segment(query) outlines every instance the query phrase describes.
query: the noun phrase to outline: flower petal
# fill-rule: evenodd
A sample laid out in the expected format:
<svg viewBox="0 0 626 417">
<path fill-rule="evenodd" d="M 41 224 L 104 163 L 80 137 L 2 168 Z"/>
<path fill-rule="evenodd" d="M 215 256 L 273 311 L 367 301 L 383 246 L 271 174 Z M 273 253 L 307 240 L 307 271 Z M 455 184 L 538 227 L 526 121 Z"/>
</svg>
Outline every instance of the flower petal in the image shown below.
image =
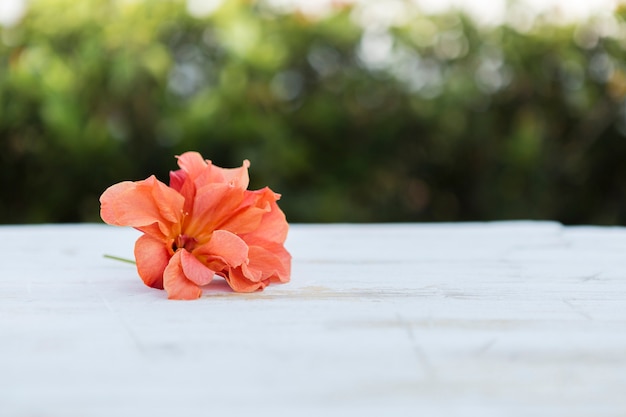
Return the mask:
<svg viewBox="0 0 626 417">
<path fill-rule="evenodd" d="M 227 271 L 220 273 L 224 277 L 231 288 L 237 292 L 252 292 L 266 287 L 271 282 L 288 282 L 290 278 L 291 257 L 282 245 L 270 242 L 265 242 L 272 250 L 259 246 L 249 246 L 249 262 L 235 268 L 231 268 Z"/>
<path fill-rule="evenodd" d="M 193 206 L 192 214 L 189 218 L 188 222 L 185 226 L 185 233 L 195 237 L 201 241 L 204 237 L 208 238 L 213 230 L 237 209 L 243 199 L 243 190 L 229 186 L 228 184 L 214 183 L 203 187 L 197 191 Z"/>
<path fill-rule="evenodd" d="M 249 260 L 248 264 L 243 266 L 242 270 L 247 277 L 254 281 L 259 280 L 264 280 L 272 277 L 274 281 L 283 282 L 288 282 L 290 278 L 290 273 L 291 257 L 282 245 L 274 244 L 269 242 L 263 246 L 249 246 Z"/>
<path fill-rule="evenodd" d="M 246 293 L 253 292 L 265 288 L 269 284 L 269 280 L 263 281 L 253 281 L 246 277 L 243 272 L 241 266 L 236 268 L 231 268 L 227 274 L 222 274 L 229 285 L 235 292 L 239 292 Z"/>
<path fill-rule="evenodd" d="M 193 180 L 199 176 L 207 169 L 208 165 L 200 153 L 196 152 L 186 152 L 177 157 L 177 162 L 180 168 L 180 171 Z"/>
<path fill-rule="evenodd" d="M 249 182 L 249 178 L 248 169 L 251 163 L 247 160 L 244 160 L 241 167 L 233 168 L 223 168 L 213 165 L 212 169 L 220 173 L 223 179 L 223 182 L 227 183 L 235 187 L 243 189 L 247 189 Z"/>
<path fill-rule="evenodd" d="M 255 230 L 254 234 L 261 237 L 266 240 L 282 244 L 286 240 L 289 228 L 289 226 L 284 213 L 279 207 L 275 201 L 270 203 L 271 209 L 269 213 L 265 214 L 259 227 Z"/>
<path fill-rule="evenodd" d="M 270 276 L 271 282 L 285 283 L 290 281 L 291 273 L 291 266 L 292 256 L 285 248 L 282 244 L 267 243 L 264 247 L 270 250 L 280 261 L 281 266 L 275 268 L 275 273 Z"/>
<path fill-rule="evenodd" d="M 170 179 L 169 186 L 174 189 L 180 193 L 184 183 L 187 178 L 187 174 L 182 170 L 177 170 L 175 171 L 170 171 L 169 175 Z"/>
<path fill-rule="evenodd" d="M 204 160 L 200 154 L 196 152 L 187 152 L 177 157 L 178 164 L 181 169 L 170 174 L 170 178 L 173 182 L 172 186 L 177 187 L 181 185 L 185 178 L 182 174 L 183 173 L 196 183 L 197 188 L 214 183 L 224 183 L 242 189 L 246 189 L 249 183 L 248 169 L 250 165 L 249 160 L 244 160 L 242 166 L 237 168 L 223 168 L 213 165 L 209 160 Z"/>
<path fill-rule="evenodd" d="M 231 267 L 236 267 L 245 262 L 248 257 L 248 245 L 238 236 L 228 231 L 222 230 L 217 230 L 212 233 L 211 238 L 207 243 L 198 247 L 194 250 L 194 254 L 199 257 L 205 257 L 210 258 L 217 257 L 224 261 L 224 263 Z"/>
<path fill-rule="evenodd" d="M 100 197 L 101 207 L 101 217 L 108 224 L 123 226 L 141 227 L 157 223 L 162 234 L 167 236 L 172 225 L 178 223 L 182 215 L 184 197 L 152 176 L 145 180 L 136 182 L 125 181 L 109 187 Z"/>
<path fill-rule="evenodd" d="M 164 271 L 167 266 L 171 256 L 163 241 L 154 238 L 148 235 L 143 235 L 136 241 L 134 251 L 138 273 L 146 285 L 158 289 L 163 289 L 163 277 Z"/>
<path fill-rule="evenodd" d="M 289 227 L 284 214 L 277 204 L 276 201 L 280 198 L 279 194 L 274 193 L 267 187 L 261 190 L 255 191 L 255 193 L 263 193 L 256 204 L 263 205 L 264 211 L 260 222 L 254 230 L 248 231 L 241 230 L 239 233 L 244 234 L 242 238 L 247 241 L 248 236 L 265 241 L 280 243 L 281 244 L 285 242 L 288 232 Z"/>
<path fill-rule="evenodd" d="M 183 182 L 190 181 L 195 184 L 197 188 L 214 183 L 226 183 L 225 179 L 221 172 L 219 167 L 213 166 L 211 162 L 203 159 L 201 155 L 197 152 L 186 152 L 177 157 L 180 170 L 172 172 L 169 179 L 174 180 L 174 184 L 182 187 Z"/>
<path fill-rule="evenodd" d="M 186 300 L 196 299 L 200 297 L 202 292 L 200 288 L 186 277 L 181 264 L 181 249 L 173 255 L 165 269 L 163 279 L 164 288 L 167 292 L 169 299 Z"/>
<path fill-rule="evenodd" d="M 182 195 L 184 199 L 184 204 L 183 211 L 186 213 L 190 213 L 193 207 L 193 203 L 195 196 L 196 188 L 193 180 L 182 170 L 176 171 L 170 171 L 170 187 L 174 189 Z"/>
<path fill-rule="evenodd" d="M 268 187 L 257 191 L 245 191 L 243 200 L 238 209 L 220 223 L 217 228 L 231 231 L 238 234 L 244 234 L 253 232 L 260 226 L 264 216 L 271 211 L 271 203 L 275 201 L 278 195 L 274 193 Z"/>
<path fill-rule="evenodd" d="M 194 255 L 186 250 L 180 250 L 181 255 L 180 256 L 182 269 L 187 279 L 199 286 L 207 285 L 211 282 L 214 276 L 214 272 L 201 263 Z"/>
</svg>

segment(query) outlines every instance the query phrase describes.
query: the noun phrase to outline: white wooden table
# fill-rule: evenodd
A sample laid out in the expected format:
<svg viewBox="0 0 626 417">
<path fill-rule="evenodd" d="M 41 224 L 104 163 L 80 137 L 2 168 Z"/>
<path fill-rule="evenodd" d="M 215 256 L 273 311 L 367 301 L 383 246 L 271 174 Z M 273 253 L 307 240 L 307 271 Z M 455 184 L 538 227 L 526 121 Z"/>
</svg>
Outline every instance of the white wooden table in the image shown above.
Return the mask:
<svg viewBox="0 0 626 417">
<path fill-rule="evenodd" d="M 251 294 L 232 294 L 223 281 L 212 284 L 198 301 L 167 301 L 165 292 L 144 287 L 133 266 L 103 258 L 104 253 L 130 258 L 137 233 L 133 229 L 94 225 L 0 227 L 0 417 L 31 417 L 268 415 L 309 416 L 626 416 L 626 228 L 567 227 L 553 223 L 514 222 L 510 223 L 420 225 L 293 225 L 287 245 L 294 257 L 292 282 Z"/>
</svg>

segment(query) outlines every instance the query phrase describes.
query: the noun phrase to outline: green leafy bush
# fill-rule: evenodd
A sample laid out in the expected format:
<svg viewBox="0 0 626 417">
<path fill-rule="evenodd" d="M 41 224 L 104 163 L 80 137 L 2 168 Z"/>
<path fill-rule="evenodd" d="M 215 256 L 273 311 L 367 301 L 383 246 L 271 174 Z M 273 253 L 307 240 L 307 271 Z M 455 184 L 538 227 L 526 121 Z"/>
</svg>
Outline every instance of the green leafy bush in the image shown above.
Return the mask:
<svg viewBox="0 0 626 417">
<path fill-rule="evenodd" d="M 626 165 L 621 161 L 626 152 L 626 24 L 619 10 L 611 17 L 562 26 L 539 19 L 531 28 L 512 24 L 480 28 L 464 15 L 456 13 L 427 17 L 406 2 L 402 20 L 363 25 L 364 10 L 345 5 L 322 17 L 276 11 L 264 3 L 231 0 L 207 17 L 193 17 L 181 1 L 116 2 L 108 0 L 42 0 L 33 2 L 24 18 L 16 26 L 0 28 L 0 221 L 6 223 L 98 221 L 98 196 L 109 185 L 125 179 L 142 179 L 153 173 L 163 180 L 175 165 L 173 155 L 196 149 L 220 166 L 235 166 L 250 158 L 252 187 L 270 186 L 284 195 L 281 204 L 291 221 L 439 221 L 525 218 L 558 220 L 568 223 L 626 223 Z"/>
</svg>

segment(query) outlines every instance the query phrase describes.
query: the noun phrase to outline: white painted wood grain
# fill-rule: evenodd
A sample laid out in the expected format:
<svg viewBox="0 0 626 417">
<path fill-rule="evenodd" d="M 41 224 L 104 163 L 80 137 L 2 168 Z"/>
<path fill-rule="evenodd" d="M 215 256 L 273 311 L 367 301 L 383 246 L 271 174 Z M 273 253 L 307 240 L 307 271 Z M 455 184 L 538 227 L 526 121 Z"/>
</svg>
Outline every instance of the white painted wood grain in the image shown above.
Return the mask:
<svg viewBox="0 0 626 417">
<path fill-rule="evenodd" d="M 292 282 L 252 294 L 234 294 L 220 281 L 207 288 L 202 299 L 192 302 L 166 301 L 165 293 L 143 286 L 133 266 L 102 258 L 103 253 L 130 257 L 137 231 L 98 225 L 0 227 L 0 416 L 18 417 L 151 416 L 265 415 L 346 416 L 626 416 L 626 228 L 567 227 L 555 223 L 513 222 L 507 223 L 406 225 L 292 225 L 288 245 L 294 257 Z"/>
</svg>

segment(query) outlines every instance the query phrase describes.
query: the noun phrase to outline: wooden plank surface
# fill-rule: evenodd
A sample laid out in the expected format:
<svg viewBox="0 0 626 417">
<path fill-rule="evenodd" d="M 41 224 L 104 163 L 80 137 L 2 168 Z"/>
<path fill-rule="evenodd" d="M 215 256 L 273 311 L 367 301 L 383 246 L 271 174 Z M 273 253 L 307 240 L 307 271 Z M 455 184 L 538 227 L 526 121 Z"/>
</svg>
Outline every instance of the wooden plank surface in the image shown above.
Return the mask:
<svg viewBox="0 0 626 417">
<path fill-rule="evenodd" d="M 534 416 L 626 416 L 626 228 L 564 227 L 556 223 L 513 222 L 509 223 L 419 225 L 293 225 L 287 245 L 294 257 L 292 282 L 252 294 L 232 294 L 221 280 L 211 285 L 199 301 L 166 301 L 165 293 L 143 286 L 133 266 L 106 259 L 104 253 L 131 258 L 137 231 L 100 225 L 2 226 L 0 234 L 0 416 L 33 417 L 144 416 L 283 415 Z"/>
</svg>

